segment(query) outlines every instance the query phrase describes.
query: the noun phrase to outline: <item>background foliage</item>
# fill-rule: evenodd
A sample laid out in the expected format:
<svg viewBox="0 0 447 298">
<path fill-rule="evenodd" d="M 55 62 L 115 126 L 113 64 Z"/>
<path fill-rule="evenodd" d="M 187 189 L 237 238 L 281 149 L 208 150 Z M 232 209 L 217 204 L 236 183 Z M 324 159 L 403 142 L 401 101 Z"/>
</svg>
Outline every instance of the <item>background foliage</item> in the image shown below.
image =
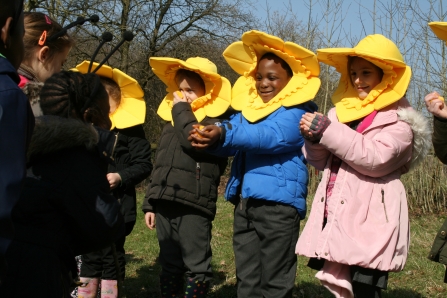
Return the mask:
<svg viewBox="0 0 447 298">
<path fill-rule="evenodd" d="M 302 0 L 298 5 L 291 1 L 284 6 L 279 6 L 277 1 L 231 0 L 25 0 L 25 10 L 44 12 L 65 25 L 81 16 L 86 17 L 96 14 L 101 18 L 98 23 L 79 26 L 70 31 L 77 41 L 69 56 L 66 67 L 70 68 L 89 58 L 99 43 L 102 32 L 109 31 L 115 36 L 114 40 L 102 48 L 96 60 L 101 61 L 118 42 L 125 30 L 131 30 L 136 36 L 131 43 L 126 42 L 106 63 L 128 73 L 139 81 L 144 90 L 147 109 L 145 128 L 147 137 L 155 148 L 163 123 L 155 113 L 166 92 L 164 85 L 153 74 L 148 63 L 149 56 L 166 56 L 184 59 L 193 56 L 207 57 L 216 64 L 220 73 L 234 83 L 237 77 L 220 54 L 230 43 L 240 39 L 243 32 L 254 29 L 263 31 L 297 43 L 314 51 L 327 47 L 352 47 L 367 34 L 380 33 L 392 39 L 402 52 L 406 63 L 412 67 L 413 77 L 406 96 L 414 106 L 428 117 L 423 102 L 424 95 L 434 90 L 446 95 L 447 87 L 447 77 L 446 48 L 443 42 L 436 38 L 426 24 L 431 21 L 445 20 L 447 13 L 442 0 L 372 0 L 366 5 L 363 1 L 325 0 Z M 446 180 L 444 167 L 431 155 L 418 169 L 404 176 L 411 209 L 415 212 L 438 212 L 446 208 Z M 332 106 L 330 98 L 338 83 L 338 74 L 329 66 L 321 64 L 321 75 L 322 85 L 315 99 L 321 112 L 326 113 Z M 361 37 L 351 32 L 351 28 L 344 25 L 347 17 L 347 6 L 358 12 L 358 26 L 362 31 Z M 312 173 L 309 191 L 312 195 L 319 176 Z M 306 8 L 309 12 L 307 18 L 299 18 L 296 10 Z M 259 2 L 265 7 L 266 18 L 259 18 Z M 373 23 L 373 32 L 366 32 L 366 20 Z"/>
</svg>

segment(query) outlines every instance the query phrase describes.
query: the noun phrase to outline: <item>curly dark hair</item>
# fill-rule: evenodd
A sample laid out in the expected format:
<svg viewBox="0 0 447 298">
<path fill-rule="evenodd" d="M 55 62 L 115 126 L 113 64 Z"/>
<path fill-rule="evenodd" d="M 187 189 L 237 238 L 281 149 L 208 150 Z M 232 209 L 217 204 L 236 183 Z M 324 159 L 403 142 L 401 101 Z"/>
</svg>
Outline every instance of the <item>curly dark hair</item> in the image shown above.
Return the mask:
<svg viewBox="0 0 447 298">
<path fill-rule="evenodd" d="M 99 117 L 108 119 L 108 114 L 104 115 L 100 107 L 100 103 L 108 102 L 108 95 L 100 80 L 99 76 L 93 73 L 83 74 L 78 72 L 68 71 L 62 71 L 55 74 L 48 79 L 46 81 L 40 92 L 40 103 L 42 111 L 44 115 L 54 115 L 67 118 L 77 118 L 85 121 L 85 112 L 88 110 L 90 118 Z"/>
</svg>

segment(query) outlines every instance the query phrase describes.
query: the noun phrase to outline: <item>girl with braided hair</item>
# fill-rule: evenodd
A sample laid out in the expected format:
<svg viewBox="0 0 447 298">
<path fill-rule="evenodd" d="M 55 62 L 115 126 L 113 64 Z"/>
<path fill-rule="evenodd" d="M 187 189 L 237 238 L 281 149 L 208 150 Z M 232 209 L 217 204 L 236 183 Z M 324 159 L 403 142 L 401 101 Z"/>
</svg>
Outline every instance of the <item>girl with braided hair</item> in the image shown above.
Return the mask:
<svg viewBox="0 0 447 298">
<path fill-rule="evenodd" d="M 112 243 L 123 234 L 123 222 L 118 202 L 110 193 L 110 188 L 106 176 L 107 164 L 101 157 L 111 156 L 115 137 L 107 132 L 110 127 L 108 96 L 97 75 L 63 71 L 49 78 L 40 91 L 40 102 L 44 116 L 36 118 L 36 125 L 28 153 L 27 168 L 24 189 L 11 217 L 17 231 L 6 256 L 9 267 L 4 281 L 0 288 L 0 297 L 67 297 L 74 286 L 72 276 L 76 276 L 75 256 L 104 248 Z"/>
</svg>

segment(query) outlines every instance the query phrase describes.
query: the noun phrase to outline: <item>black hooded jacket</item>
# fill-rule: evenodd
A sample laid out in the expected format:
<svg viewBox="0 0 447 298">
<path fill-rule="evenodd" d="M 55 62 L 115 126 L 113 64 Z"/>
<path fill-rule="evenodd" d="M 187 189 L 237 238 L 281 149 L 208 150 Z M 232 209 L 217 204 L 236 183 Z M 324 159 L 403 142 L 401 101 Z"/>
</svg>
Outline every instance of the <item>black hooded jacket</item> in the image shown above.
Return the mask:
<svg viewBox="0 0 447 298">
<path fill-rule="evenodd" d="M 175 126 L 169 123 L 164 126 L 157 149 L 154 168 L 151 178 L 151 181 L 144 199 L 142 208 L 144 212 L 155 212 L 154 207 L 157 200 L 163 200 L 170 201 L 193 207 L 202 212 L 213 220 L 216 212 L 216 206 L 217 194 L 220 178 L 224 171 L 227 164 L 227 158 L 217 157 L 195 149 L 187 139 L 191 130 L 193 129 L 192 124 L 198 124 L 189 104 L 181 102 L 176 104 L 172 110 L 172 115 Z M 205 118 L 201 123 L 203 125 L 210 125 L 220 121 L 220 119 Z"/>
</svg>

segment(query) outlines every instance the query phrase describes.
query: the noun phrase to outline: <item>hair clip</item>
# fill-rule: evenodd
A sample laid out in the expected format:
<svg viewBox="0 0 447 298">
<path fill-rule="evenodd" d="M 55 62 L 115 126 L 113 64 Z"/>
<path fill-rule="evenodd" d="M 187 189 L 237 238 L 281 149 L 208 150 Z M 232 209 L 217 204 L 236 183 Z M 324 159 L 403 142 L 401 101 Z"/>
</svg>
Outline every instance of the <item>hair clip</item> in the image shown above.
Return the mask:
<svg viewBox="0 0 447 298">
<path fill-rule="evenodd" d="M 47 32 L 45 29 L 39 39 L 38 44 L 38 45 L 43 46 L 45 44 L 47 36 Z"/>
<path fill-rule="evenodd" d="M 50 18 L 46 15 L 45 16 L 46 23 L 50 25 L 51 23 L 52 25 L 52 22 Z"/>
</svg>

